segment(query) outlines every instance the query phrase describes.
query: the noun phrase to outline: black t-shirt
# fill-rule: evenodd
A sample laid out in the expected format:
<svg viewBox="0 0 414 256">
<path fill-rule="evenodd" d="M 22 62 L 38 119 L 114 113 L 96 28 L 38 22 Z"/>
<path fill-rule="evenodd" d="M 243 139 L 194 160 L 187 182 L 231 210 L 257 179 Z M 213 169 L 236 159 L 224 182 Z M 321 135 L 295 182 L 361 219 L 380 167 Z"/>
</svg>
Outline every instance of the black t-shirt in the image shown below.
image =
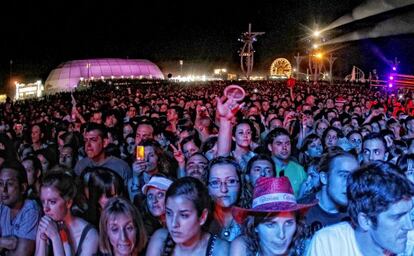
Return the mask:
<svg viewBox="0 0 414 256">
<path fill-rule="evenodd" d="M 332 225 L 349 219 L 349 215 L 345 212 L 331 213 L 326 212 L 317 204 L 308 210 L 307 214 L 305 216 L 305 224 L 309 226 L 314 225 L 315 225 L 318 221 L 322 227 L 324 227 Z"/>
</svg>

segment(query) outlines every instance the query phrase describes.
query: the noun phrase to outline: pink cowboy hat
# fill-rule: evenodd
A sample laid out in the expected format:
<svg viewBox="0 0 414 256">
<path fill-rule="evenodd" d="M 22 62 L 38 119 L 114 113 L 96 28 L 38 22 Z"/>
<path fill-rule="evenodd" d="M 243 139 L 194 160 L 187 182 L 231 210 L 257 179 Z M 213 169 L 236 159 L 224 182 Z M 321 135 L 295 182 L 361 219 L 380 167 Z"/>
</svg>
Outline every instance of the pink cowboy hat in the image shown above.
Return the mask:
<svg viewBox="0 0 414 256">
<path fill-rule="evenodd" d="M 237 223 L 242 223 L 249 216 L 266 213 L 289 212 L 303 210 L 305 210 L 317 204 L 319 200 L 315 200 L 307 204 L 297 204 L 290 181 L 286 176 L 277 178 L 273 177 L 262 177 L 257 180 L 253 195 L 252 209 L 248 209 L 237 207 L 232 207 L 232 214 Z"/>
</svg>

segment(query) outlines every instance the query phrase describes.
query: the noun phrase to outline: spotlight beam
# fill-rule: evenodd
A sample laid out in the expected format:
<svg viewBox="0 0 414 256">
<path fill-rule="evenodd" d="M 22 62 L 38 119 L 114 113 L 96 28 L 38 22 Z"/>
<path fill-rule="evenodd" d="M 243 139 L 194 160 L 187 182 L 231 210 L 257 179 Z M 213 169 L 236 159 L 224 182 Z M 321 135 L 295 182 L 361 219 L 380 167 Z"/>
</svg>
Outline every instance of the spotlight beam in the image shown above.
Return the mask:
<svg viewBox="0 0 414 256">
<path fill-rule="evenodd" d="M 376 24 L 373 28 L 362 29 L 354 32 L 343 35 L 327 41 L 322 45 L 326 45 L 340 43 L 358 40 L 370 38 L 377 38 L 381 37 L 398 35 L 403 34 L 407 34 L 414 33 L 414 26 L 412 25 L 414 22 L 414 13 L 411 13 L 397 17 L 391 18 Z"/>
<path fill-rule="evenodd" d="M 352 13 L 343 16 L 333 22 L 321 31 L 322 32 L 336 28 L 353 22 L 359 20 L 386 12 L 390 11 L 410 5 L 414 5 L 414 0 L 369 0 L 364 3 L 360 5 L 353 9 Z"/>
</svg>

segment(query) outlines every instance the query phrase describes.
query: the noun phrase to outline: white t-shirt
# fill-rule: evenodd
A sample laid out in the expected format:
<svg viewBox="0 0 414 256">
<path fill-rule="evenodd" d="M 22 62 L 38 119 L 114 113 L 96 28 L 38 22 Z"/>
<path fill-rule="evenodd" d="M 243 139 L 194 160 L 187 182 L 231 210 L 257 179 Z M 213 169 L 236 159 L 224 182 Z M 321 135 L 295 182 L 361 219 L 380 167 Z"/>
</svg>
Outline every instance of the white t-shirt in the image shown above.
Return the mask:
<svg viewBox="0 0 414 256">
<path fill-rule="evenodd" d="M 316 232 L 309 245 L 305 256 L 363 256 L 358 247 L 355 236 L 355 231 L 348 222 L 340 222 L 340 223 L 329 226 L 322 229 Z"/>
<path fill-rule="evenodd" d="M 399 256 L 414 256 L 414 230 L 409 230 L 407 234 L 407 244 L 406 249 L 404 254 L 400 254 Z"/>
</svg>

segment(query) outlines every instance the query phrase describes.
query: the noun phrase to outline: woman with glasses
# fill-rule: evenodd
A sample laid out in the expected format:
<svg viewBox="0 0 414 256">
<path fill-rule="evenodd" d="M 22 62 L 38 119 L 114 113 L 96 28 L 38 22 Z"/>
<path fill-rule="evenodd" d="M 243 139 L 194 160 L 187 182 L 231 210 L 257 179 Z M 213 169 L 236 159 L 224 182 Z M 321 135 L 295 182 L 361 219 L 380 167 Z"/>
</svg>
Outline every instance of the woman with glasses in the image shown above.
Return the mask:
<svg viewBox="0 0 414 256">
<path fill-rule="evenodd" d="M 142 192 L 146 197 L 143 211 L 143 215 L 144 225 L 147 232 L 148 236 L 151 236 L 157 229 L 165 227 L 165 194 L 170 185 L 171 185 L 172 181 L 164 177 L 158 176 L 153 176 L 147 184 L 142 188 Z"/>
<path fill-rule="evenodd" d="M 166 208 L 166 223 L 167 229 L 159 229 L 152 236 L 146 252 L 146 256 L 167 256 L 171 255 L 190 256 L 196 255 L 219 256 L 228 256 L 229 244 L 216 236 L 205 231 L 204 227 L 209 215 L 210 198 L 207 190 L 200 180 L 192 177 L 184 177 L 173 182 L 167 191 L 165 196 Z"/>
<path fill-rule="evenodd" d="M 208 186 L 208 190 L 214 204 L 213 219 L 209 227 L 209 231 L 214 234 L 216 234 L 222 239 L 230 242 L 231 241 L 241 234 L 240 226 L 235 222 L 231 213 L 231 208 L 236 205 L 248 205 L 246 194 L 244 191 L 243 181 L 240 174 L 240 167 L 234 159 L 227 157 L 219 157 L 212 160 L 209 167 Z"/>
</svg>

